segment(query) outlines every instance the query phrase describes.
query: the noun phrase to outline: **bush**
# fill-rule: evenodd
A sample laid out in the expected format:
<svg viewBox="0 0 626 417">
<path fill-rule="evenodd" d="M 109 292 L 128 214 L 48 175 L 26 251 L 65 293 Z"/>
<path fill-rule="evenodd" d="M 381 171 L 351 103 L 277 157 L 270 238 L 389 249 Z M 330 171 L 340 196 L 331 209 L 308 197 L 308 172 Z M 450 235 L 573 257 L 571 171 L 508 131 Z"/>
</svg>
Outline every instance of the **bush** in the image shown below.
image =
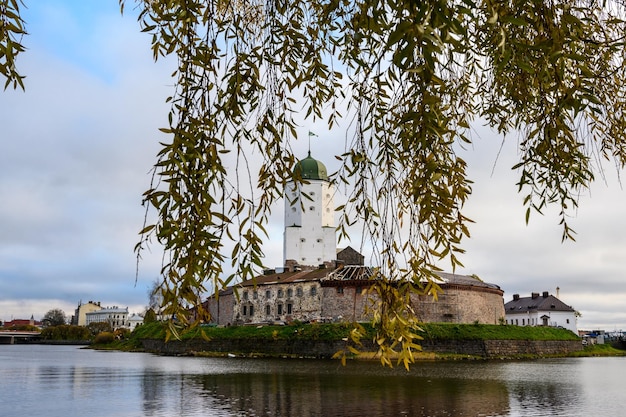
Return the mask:
<svg viewBox="0 0 626 417">
<path fill-rule="evenodd" d="M 128 339 L 128 338 L 130 335 L 130 330 L 125 328 L 119 328 L 114 331 L 115 338 L 118 340 L 123 340 Z"/>
<path fill-rule="evenodd" d="M 110 332 L 102 332 L 95 336 L 93 343 L 96 344 L 109 344 L 115 341 L 115 337 L 114 333 Z"/>
<path fill-rule="evenodd" d="M 109 322 L 92 322 L 87 325 L 87 327 L 91 333 L 92 336 L 95 336 L 103 332 L 113 332 L 113 330 Z"/>
<path fill-rule="evenodd" d="M 41 332 L 41 338 L 44 340 L 57 340 L 78 341 L 89 340 L 91 335 L 88 329 L 82 326 L 68 325 L 60 325 L 58 326 L 53 326 L 45 328 Z"/>
</svg>

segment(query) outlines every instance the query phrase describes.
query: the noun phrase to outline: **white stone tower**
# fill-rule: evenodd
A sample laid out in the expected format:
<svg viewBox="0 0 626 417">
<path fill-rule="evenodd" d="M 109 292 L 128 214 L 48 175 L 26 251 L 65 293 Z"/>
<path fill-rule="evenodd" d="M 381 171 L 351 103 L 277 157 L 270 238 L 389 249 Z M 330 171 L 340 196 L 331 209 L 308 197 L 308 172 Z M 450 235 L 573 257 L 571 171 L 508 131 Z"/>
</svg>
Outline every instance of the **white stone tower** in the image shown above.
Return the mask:
<svg viewBox="0 0 626 417">
<path fill-rule="evenodd" d="M 312 158 L 309 151 L 308 157 L 295 164 L 294 177 L 300 177 L 307 183 L 303 184 L 288 183 L 285 195 L 285 222 L 283 260 L 286 266 L 288 260 L 292 260 L 303 266 L 316 266 L 336 259 L 336 236 L 334 220 L 333 188 L 328 180 L 326 168 L 323 163 Z"/>
</svg>

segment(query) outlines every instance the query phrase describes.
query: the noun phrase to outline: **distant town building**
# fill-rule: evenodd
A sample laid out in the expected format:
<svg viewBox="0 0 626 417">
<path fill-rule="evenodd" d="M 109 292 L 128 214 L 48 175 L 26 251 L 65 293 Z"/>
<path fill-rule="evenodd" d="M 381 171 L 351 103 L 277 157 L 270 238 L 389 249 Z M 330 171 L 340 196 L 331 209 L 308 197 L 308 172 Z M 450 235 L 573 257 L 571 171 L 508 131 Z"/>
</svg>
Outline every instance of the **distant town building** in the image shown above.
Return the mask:
<svg viewBox="0 0 626 417">
<path fill-rule="evenodd" d="M 297 164 L 293 173 L 295 178 L 302 178 L 306 183 L 301 185 L 294 182 L 287 185 L 285 199 L 283 254 L 283 267 L 264 271 L 263 275 L 220 291 L 218 296 L 212 296 L 206 302 L 206 307 L 211 314 L 213 322 L 221 325 L 299 321 L 366 321 L 372 319 L 368 307 L 375 294 L 367 293 L 372 284 L 376 271 L 374 267 L 364 266 L 364 255 L 350 247 L 337 251 L 334 221 L 333 189 L 328 179 L 325 165 L 309 155 Z M 497 324 L 504 319 L 503 292 L 497 285 L 486 283 L 474 276 L 440 273 L 440 286 L 444 291 L 437 302 L 431 295 L 411 294 L 411 306 L 419 319 L 425 322 L 482 323 Z M 240 297 L 235 296 L 235 289 Z"/>
<path fill-rule="evenodd" d="M 92 312 L 97 311 L 102 309 L 100 302 L 89 301 L 83 304 L 81 300 L 78 305 L 79 306 L 75 309 L 75 313 L 71 319 L 71 325 L 86 326 L 87 322 L 86 314 Z"/>
<path fill-rule="evenodd" d="M 562 327 L 568 329 L 577 334 L 578 334 L 576 312 L 572 307 L 567 305 L 557 298 L 546 291 L 541 294 L 537 293 L 532 293 L 530 297 L 520 297 L 519 294 L 514 294 L 513 299 L 504 305 L 506 315 L 505 319 L 507 324 L 526 326 L 545 326 Z"/>
<path fill-rule="evenodd" d="M 132 331 L 137 327 L 143 324 L 144 318 L 141 316 L 137 314 L 133 313 L 132 315 L 128 317 L 128 328 Z"/>
<path fill-rule="evenodd" d="M 93 323 L 109 323 L 114 330 L 120 328 L 129 328 L 128 317 L 128 308 L 120 308 L 116 306 L 103 308 L 98 310 L 86 313 L 86 325 Z"/>
<path fill-rule="evenodd" d="M 42 322 L 37 320 L 35 320 L 33 315 L 32 314 L 30 319 L 13 319 L 10 321 L 5 321 L 3 325 L 4 328 L 9 328 L 15 326 L 28 326 L 28 325 L 42 328 Z"/>
</svg>

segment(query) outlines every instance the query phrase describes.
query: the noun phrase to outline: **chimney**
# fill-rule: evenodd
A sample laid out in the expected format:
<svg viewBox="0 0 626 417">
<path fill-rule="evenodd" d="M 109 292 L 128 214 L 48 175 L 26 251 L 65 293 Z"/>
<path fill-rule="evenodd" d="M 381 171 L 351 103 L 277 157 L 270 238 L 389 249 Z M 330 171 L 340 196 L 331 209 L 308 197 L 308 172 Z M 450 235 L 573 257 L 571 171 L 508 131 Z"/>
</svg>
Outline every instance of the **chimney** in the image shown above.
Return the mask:
<svg viewBox="0 0 626 417">
<path fill-rule="evenodd" d="M 559 298 L 559 295 L 560 289 L 557 285 L 556 290 L 556 298 Z"/>
<path fill-rule="evenodd" d="M 531 298 L 534 299 L 538 298 L 539 297 L 539 293 L 532 292 L 534 293 L 531 294 Z"/>
<path fill-rule="evenodd" d="M 520 297 L 519 294 L 514 294 L 513 297 L 513 301 L 518 301 Z"/>
<path fill-rule="evenodd" d="M 549 295 L 548 291 L 544 291 L 543 294 L 543 298 L 547 298 Z"/>
</svg>

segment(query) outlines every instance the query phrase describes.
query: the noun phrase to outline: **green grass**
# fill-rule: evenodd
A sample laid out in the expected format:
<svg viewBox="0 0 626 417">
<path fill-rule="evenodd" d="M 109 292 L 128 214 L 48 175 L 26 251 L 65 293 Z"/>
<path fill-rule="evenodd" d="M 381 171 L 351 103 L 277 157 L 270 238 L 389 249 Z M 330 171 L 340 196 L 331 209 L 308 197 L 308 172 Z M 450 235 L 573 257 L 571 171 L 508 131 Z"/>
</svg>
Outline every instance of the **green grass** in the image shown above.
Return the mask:
<svg viewBox="0 0 626 417">
<path fill-rule="evenodd" d="M 626 351 L 612 347 L 610 344 L 605 344 L 599 345 L 595 344 L 587 346 L 582 350 L 578 352 L 575 352 L 569 356 L 583 357 L 596 356 L 626 356 Z"/>
<path fill-rule="evenodd" d="M 353 325 L 348 323 L 332 324 L 313 323 L 309 324 L 296 324 L 281 326 L 274 325 L 217 327 L 213 326 L 199 326 L 189 331 L 180 333 L 183 340 L 203 337 L 202 332 L 207 338 L 224 339 L 243 339 L 252 338 L 260 340 L 292 340 L 296 339 L 307 340 L 337 341 L 348 337 Z M 426 323 L 421 325 L 423 331 L 417 333 L 426 340 L 436 339 L 441 340 L 579 340 L 578 336 L 568 330 L 546 327 L 529 327 L 498 325 L 475 324 Z M 144 325 L 137 328 L 130 337 L 130 341 L 139 341 L 143 339 L 164 339 L 166 335 L 166 324 L 157 322 Z M 374 333 L 371 325 L 365 324 L 366 335 L 364 339 L 371 339 Z"/>
<path fill-rule="evenodd" d="M 578 336 L 569 330 L 549 327 L 537 327 L 505 325 L 469 324 L 435 323 L 426 323 L 421 326 L 424 332 L 419 334 L 426 339 L 449 340 L 579 340 Z"/>
</svg>

